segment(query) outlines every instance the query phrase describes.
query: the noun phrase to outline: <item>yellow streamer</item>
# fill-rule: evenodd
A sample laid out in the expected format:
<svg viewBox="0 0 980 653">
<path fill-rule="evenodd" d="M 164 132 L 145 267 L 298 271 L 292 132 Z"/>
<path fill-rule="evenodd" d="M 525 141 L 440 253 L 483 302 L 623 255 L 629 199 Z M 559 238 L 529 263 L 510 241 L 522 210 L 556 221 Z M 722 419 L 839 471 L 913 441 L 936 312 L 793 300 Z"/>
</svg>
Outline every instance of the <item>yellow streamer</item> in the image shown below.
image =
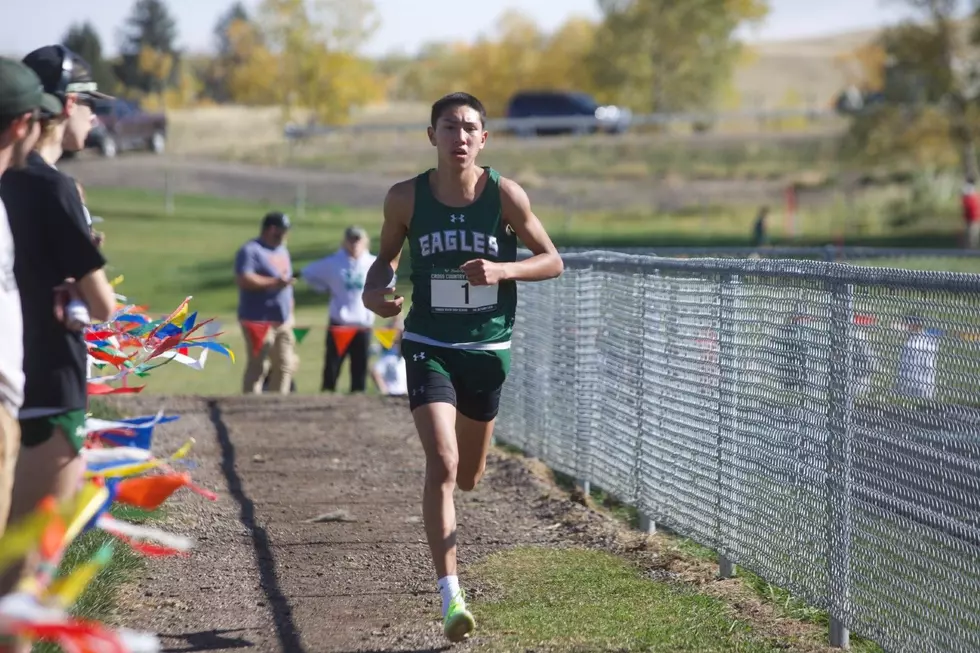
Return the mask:
<svg viewBox="0 0 980 653">
<path fill-rule="evenodd" d="M 91 559 L 77 566 L 71 574 L 53 581 L 47 593 L 45 603 L 50 606 L 67 610 L 73 605 L 95 577 L 110 561 L 112 552 L 112 543 L 109 542 L 98 550 Z"/>
<path fill-rule="evenodd" d="M 391 328 L 374 328 L 374 334 L 381 345 L 386 349 L 391 349 L 399 330 Z"/>
<path fill-rule="evenodd" d="M 124 465 L 117 467 L 93 472 L 88 470 L 84 473 L 86 478 L 104 477 L 107 478 L 118 478 L 136 475 L 151 470 L 164 464 L 169 461 L 177 460 L 187 455 L 196 441 L 192 438 L 187 442 L 181 448 L 166 460 L 155 460 L 129 465 Z"/>
<path fill-rule="evenodd" d="M 58 513 L 45 511 L 39 508 L 7 528 L 4 534 L 0 539 L 0 573 L 2 573 L 14 563 L 22 558 L 37 547 L 42 535 L 55 518 Z"/>
</svg>

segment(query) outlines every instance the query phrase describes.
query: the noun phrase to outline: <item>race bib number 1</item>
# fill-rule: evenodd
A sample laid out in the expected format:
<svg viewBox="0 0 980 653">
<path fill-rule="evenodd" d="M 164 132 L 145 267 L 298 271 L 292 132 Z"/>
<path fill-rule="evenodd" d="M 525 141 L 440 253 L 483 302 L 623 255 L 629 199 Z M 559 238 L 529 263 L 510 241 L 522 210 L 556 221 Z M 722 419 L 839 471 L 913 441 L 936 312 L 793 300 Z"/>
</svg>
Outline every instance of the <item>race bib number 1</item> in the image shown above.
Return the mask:
<svg viewBox="0 0 980 653">
<path fill-rule="evenodd" d="M 483 285 L 473 286 L 469 283 L 465 274 L 460 271 L 447 271 L 431 274 L 430 278 L 431 300 L 431 311 L 437 313 L 470 313 L 491 311 L 496 308 L 498 299 L 498 285 L 489 286 Z"/>
</svg>

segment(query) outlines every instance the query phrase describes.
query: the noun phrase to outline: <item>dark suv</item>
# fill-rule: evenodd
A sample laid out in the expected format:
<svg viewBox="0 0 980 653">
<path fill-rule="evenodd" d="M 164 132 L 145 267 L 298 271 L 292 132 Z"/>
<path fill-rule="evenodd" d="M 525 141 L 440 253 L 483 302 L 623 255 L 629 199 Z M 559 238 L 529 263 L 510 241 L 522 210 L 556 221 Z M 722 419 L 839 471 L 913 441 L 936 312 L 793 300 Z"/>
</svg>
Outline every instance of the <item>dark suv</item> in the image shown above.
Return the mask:
<svg viewBox="0 0 980 653">
<path fill-rule="evenodd" d="M 532 120 L 513 128 L 514 133 L 524 136 L 534 134 L 593 133 L 600 130 L 612 133 L 621 133 L 628 128 L 631 117 L 630 110 L 614 106 L 602 106 L 588 93 L 567 91 L 521 91 L 514 95 L 508 103 L 507 119 L 528 119 L 555 120 L 555 124 L 545 126 Z M 587 118 L 595 119 L 589 125 Z"/>
<path fill-rule="evenodd" d="M 106 157 L 114 157 L 117 153 L 128 150 L 149 150 L 158 154 L 164 152 L 167 133 L 167 121 L 165 115 L 161 113 L 144 112 L 138 103 L 123 99 L 118 98 L 110 100 L 101 100 L 97 102 L 95 109 L 97 120 L 86 141 L 85 147 L 98 149 Z"/>
</svg>

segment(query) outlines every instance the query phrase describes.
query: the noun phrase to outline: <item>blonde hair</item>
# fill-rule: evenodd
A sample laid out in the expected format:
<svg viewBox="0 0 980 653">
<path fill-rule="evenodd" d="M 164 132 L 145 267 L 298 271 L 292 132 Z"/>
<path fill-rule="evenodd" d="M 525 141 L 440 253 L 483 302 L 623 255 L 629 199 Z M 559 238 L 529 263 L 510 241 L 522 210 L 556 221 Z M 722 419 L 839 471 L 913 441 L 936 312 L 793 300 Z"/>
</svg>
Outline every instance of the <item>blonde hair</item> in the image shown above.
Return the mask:
<svg viewBox="0 0 980 653">
<path fill-rule="evenodd" d="M 41 119 L 41 134 L 34 148 L 38 149 L 49 144 L 56 139 L 60 141 L 61 137 L 57 135 L 56 130 L 68 120 L 63 116 Z"/>
</svg>

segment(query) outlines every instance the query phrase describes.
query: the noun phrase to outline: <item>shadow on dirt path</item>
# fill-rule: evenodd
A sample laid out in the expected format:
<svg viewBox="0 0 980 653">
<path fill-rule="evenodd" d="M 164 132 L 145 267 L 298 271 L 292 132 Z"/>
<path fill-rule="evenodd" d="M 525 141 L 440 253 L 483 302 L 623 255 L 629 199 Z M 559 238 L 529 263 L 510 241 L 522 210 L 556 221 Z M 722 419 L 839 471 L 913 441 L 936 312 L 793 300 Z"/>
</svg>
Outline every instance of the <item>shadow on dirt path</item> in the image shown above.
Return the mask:
<svg viewBox="0 0 980 653">
<path fill-rule="evenodd" d="M 228 428 L 223 422 L 221 408 L 218 401 L 210 400 L 208 406 L 210 419 L 221 450 L 221 465 L 225 478 L 228 491 L 240 507 L 239 519 L 251 535 L 257 564 L 259 569 L 262 590 L 272 607 L 274 625 L 280 645 L 284 651 L 305 652 L 293 621 L 291 608 L 287 597 L 283 595 L 275 568 L 275 561 L 267 532 L 256 520 L 254 503 L 245 493 L 241 479 L 236 470 L 236 449 L 229 436 Z"/>
</svg>

